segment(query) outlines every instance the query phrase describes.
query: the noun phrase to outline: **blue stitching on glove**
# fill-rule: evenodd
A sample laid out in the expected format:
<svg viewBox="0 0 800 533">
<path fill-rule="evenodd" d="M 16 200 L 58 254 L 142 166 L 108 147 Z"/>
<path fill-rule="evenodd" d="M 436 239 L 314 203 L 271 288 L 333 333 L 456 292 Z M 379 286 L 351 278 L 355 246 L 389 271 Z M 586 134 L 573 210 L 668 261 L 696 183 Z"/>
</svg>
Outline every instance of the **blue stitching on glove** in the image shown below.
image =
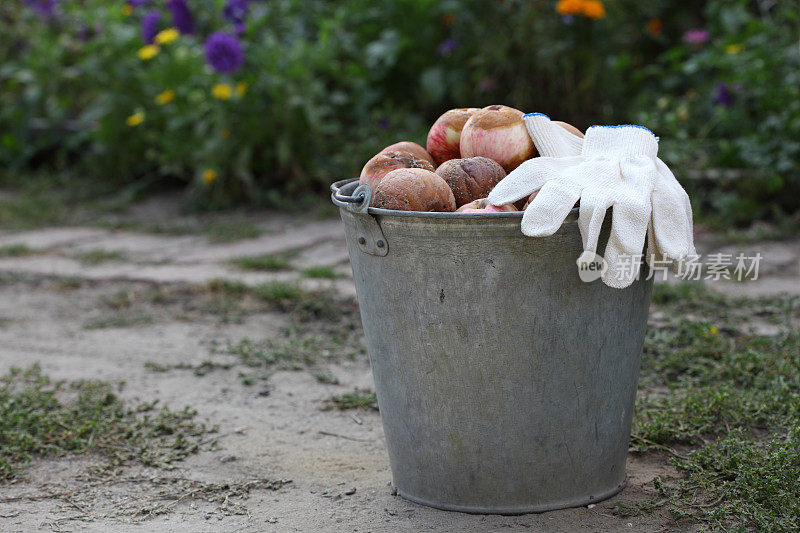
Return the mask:
<svg viewBox="0 0 800 533">
<path fill-rule="evenodd" d="M 593 125 L 588 129 L 595 128 L 620 128 L 631 127 L 643 129 L 652 135 L 655 136 L 652 131 L 647 128 L 643 126 L 631 124 L 623 124 L 621 125 Z"/>
<path fill-rule="evenodd" d="M 532 113 L 528 113 L 523 115 L 523 117 L 534 116 L 543 116 L 549 120 L 550 120 L 550 117 L 543 113 L 536 112 Z"/>
</svg>

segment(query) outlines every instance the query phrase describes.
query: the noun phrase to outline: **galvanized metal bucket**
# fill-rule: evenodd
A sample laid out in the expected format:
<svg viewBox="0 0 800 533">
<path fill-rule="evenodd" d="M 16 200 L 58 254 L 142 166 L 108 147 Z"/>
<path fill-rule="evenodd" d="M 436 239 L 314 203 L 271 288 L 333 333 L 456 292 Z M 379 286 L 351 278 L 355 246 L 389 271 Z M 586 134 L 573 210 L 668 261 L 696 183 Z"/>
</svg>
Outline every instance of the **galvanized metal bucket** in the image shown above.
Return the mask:
<svg viewBox="0 0 800 533">
<path fill-rule="evenodd" d="M 523 514 L 589 504 L 612 496 L 624 488 L 626 458 L 652 283 L 644 277 L 625 290 L 611 289 L 600 282 L 582 283 L 575 263 L 583 247 L 575 209 L 556 233 L 548 238 L 528 238 L 520 233 L 520 213 L 476 214 L 406 212 L 369 208 L 370 188 L 346 179 L 332 185 L 332 201 L 340 207 L 387 444 L 395 488 L 402 497 L 436 508 L 473 513 Z M 607 227 L 601 239 L 601 253 L 608 235 Z"/>
</svg>

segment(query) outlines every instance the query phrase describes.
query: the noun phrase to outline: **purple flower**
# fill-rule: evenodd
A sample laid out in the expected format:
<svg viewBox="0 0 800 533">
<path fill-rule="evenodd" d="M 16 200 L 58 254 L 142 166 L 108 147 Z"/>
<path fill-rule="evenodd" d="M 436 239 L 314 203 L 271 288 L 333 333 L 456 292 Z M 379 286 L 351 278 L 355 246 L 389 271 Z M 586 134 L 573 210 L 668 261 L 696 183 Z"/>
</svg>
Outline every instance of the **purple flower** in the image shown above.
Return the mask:
<svg viewBox="0 0 800 533">
<path fill-rule="evenodd" d="M 390 126 L 390 122 L 385 118 L 379 118 L 378 123 L 379 127 L 383 130 L 387 130 Z"/>
<path fill-rule="evenodd" d="M 574 21 L 574 17 L 571 15 L 563 15 L 561 18 L 563 24 L 567 25 L 571 25 Z"/>
<path fill-rule="evenodd" d="M 234 24 L 240 24 L 244 22 L 249 12 L 249 0 L 228 0 L 223 11 L 223 15 L 225 19 Z"/>
<path fill-rule="evenodd" d="M 30 7 L 41 16 L 50 17 L 54 15 L 54 11 L 58 4 L 58 0 L 24 0 L 26 4 Z"/>
<path fill-rule="evenodd" d="M 171 14 L 173 25 L 183 34 L 192 34 L 195 30 L 195 25 L 193 17 L 186 0 L 168 0 L 167 7 Z"/>
<path fill-rule="evenodd" d="M 159 31 L 158 27 L 161 15 L 157 10 L 153 10 L 146 13 L 143 17 L 141 23 L 141 32 L 142 40 L 147 44 L 152 44 L 156 35 Z"/>
<path fill-rule="evenodd" d="M 715 104 L 723 105 L 725 107 L 732 107 L 734 98 L 732 94 L 725 83 L 717 83 L 715 99 L 714 100 Z"/>
<path fill-rule="evenodd" d="M 128 0 L 128 2 L 127 2 L 131 7 L 136 8 L 140 7 L 149 6 L 152 2 L 152 0 Z"/>
<path fill-rule="evenodd" d="M 91 39 L 92 35 L 92 30 L 85 22 L 81 22 L 78 30 L 76 36 L 79 41 L 83 42 L 87 42 Z"/>
<path fill-rule="evenodd" d="M 459 47 L 459 44 L 457 40 L 449 38 L 440 43 L 437 48 L 437 54 L 442 57 L 450 55 L 453 51 Z"/>
<path fill-rule="evenodd" d="M 701 28 L 697 29 L 693 29 L 686 32 L 683 36 L 683 40 L 687 43 L 697 45 L 705 43 L 709 40 L 710 36 L 708 31 L 704 29 Z"/>
<path fill-rule="evenodd" d="M 213 69 L 221 73 L 231 73 L 237 70 L 241 66 L 245 59 L 242 45 L 238 38 L 232 35 L 222 32 L 215 32 L 209 36 L 205 43 L 205 48 L 206 60 Z"/>
</svg>

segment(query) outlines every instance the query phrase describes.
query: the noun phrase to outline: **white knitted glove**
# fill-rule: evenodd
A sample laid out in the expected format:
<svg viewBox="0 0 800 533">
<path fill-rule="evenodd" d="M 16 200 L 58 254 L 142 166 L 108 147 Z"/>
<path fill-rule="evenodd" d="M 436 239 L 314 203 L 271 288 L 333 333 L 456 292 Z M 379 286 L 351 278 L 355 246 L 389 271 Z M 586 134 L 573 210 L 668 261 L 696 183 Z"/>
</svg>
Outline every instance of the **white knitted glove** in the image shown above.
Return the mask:
<svg viewBox="0 0 800 533">
<path fill-rule="evenodd" d="M 583 142 L 583 138 L 575 135 L 551 121 L 549 117 L 542 113 L 531 113 L 523 115 L 523 121 L 533 142 L 537 149 L 540 156 L 545 157 L 564 157 L 580 155 Z"/>
<path fill-rule="evenodd" d="M 499 205 L 513 202 L 540 190 L 525 212 L 520 227 L 527 236 L 548 236 L 556 232 L 577 201 L 581 201 L 578 224 L 583 238 L 584 248 L 580 261 L 588 262 L 594 259 L 601 227 L 608 207 L 614 207 L 611 231 L 604 256 L 608 269 L 601 275 L 605 284 L 618 288 L 628 287 L 639 275 L 633 259 L 641 256 L 651 217 L 651 197 L 658 175 L 657 160 L 658 141 L 648 129 L 636 126 L 592 126 L 586 133 L 580 156 L 564 157 L 540 157 L 526 161 L 499 183 L 488 197 L 490 204 Z"/>
<path fill-rule="evenodd" d="M 652 213 L 647 235 L 648 249 L 645 260 L 653 267 L 657 261 L 672 263 L 673 269 L 677 270 L 679 262 L 696 255 L 693 239 L 693 221 L 691 205 L 687 194 L 668 167 L 658 158 L 656 162 L 658 174 L 651 197 Z M 584 139 L 569 132 L 554 123 L 543 113 L 530 113 L 523 116 L 528 131 L 541 156 L 562 158 L 580 155 Z"/>
</svg>

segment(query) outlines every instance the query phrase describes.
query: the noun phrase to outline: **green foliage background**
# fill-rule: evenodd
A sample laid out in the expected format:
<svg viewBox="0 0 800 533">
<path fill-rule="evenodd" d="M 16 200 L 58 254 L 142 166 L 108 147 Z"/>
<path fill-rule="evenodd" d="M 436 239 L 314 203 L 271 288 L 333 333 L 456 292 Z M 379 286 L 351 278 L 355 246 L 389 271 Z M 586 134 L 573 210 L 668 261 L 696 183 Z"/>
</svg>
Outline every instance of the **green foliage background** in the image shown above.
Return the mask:
<svg viewBox="0 0 800 533">
<path fill-rule="evenodd" d="M 428 126 L 447 108 L 505 103 L 528 112 L 537 110 L 584 128 L 595 123 L 641 123 L 662 138 L 661 156 L 683 176 L 700 177 L 689 184 L 699 212 L 722 225 L 745 224 L 758 219 L 779 219 L 800 209 L 800 23 L 795 3 L 736 0 L 661 3 L 618 0 L 604 2 L 608 15 L 598 19 L 558 14 L 555 1 L 370 0 L 252 0 L 243 40 L 247 62 L 233 75 L 216 74 L 206 65 L 202 42 L 213 31 L 233 31 L 221 15 L 226 0 L 189 0 L 198 30 L 167 44 L 149 61 L 139 59 L 141 17 L 149 8 L 162 11 L 162 30 L 170 24 L 163 0 L 125 11 L 123 1 L 61 0 L 52 17 L 42 17 L 23 1 L 13 0 L 0 4 L 0 166 L 5 179 L 38 170 L 69 170 L 91 180 L 141 189 L 178 184 L 185 187 L 191 204 L 210 209 L 239 203 L 274 204 L 305 191 L 322 191 L 333 180 L 356 175 L 365 160 L 385 145 L 407 138 L 423 144 Z M 214 84 L 247 85 L 243 95 L 220 101 L 211 94 Z M 683 41 L 686 31 L 699 28 L 708 31 L 708 42 L 693 44 Z M 174 101 L 158 106 L 154 98 L 167 89 L 175 92 Z M 144 122 L 129 126 L 126 118 L 143 112 Z M 208 168 L 218 176 L 210 185 L 202 177 Z M 719 92 L 723 85 L 731 97 L 720 103 Z"/>
</svg>

